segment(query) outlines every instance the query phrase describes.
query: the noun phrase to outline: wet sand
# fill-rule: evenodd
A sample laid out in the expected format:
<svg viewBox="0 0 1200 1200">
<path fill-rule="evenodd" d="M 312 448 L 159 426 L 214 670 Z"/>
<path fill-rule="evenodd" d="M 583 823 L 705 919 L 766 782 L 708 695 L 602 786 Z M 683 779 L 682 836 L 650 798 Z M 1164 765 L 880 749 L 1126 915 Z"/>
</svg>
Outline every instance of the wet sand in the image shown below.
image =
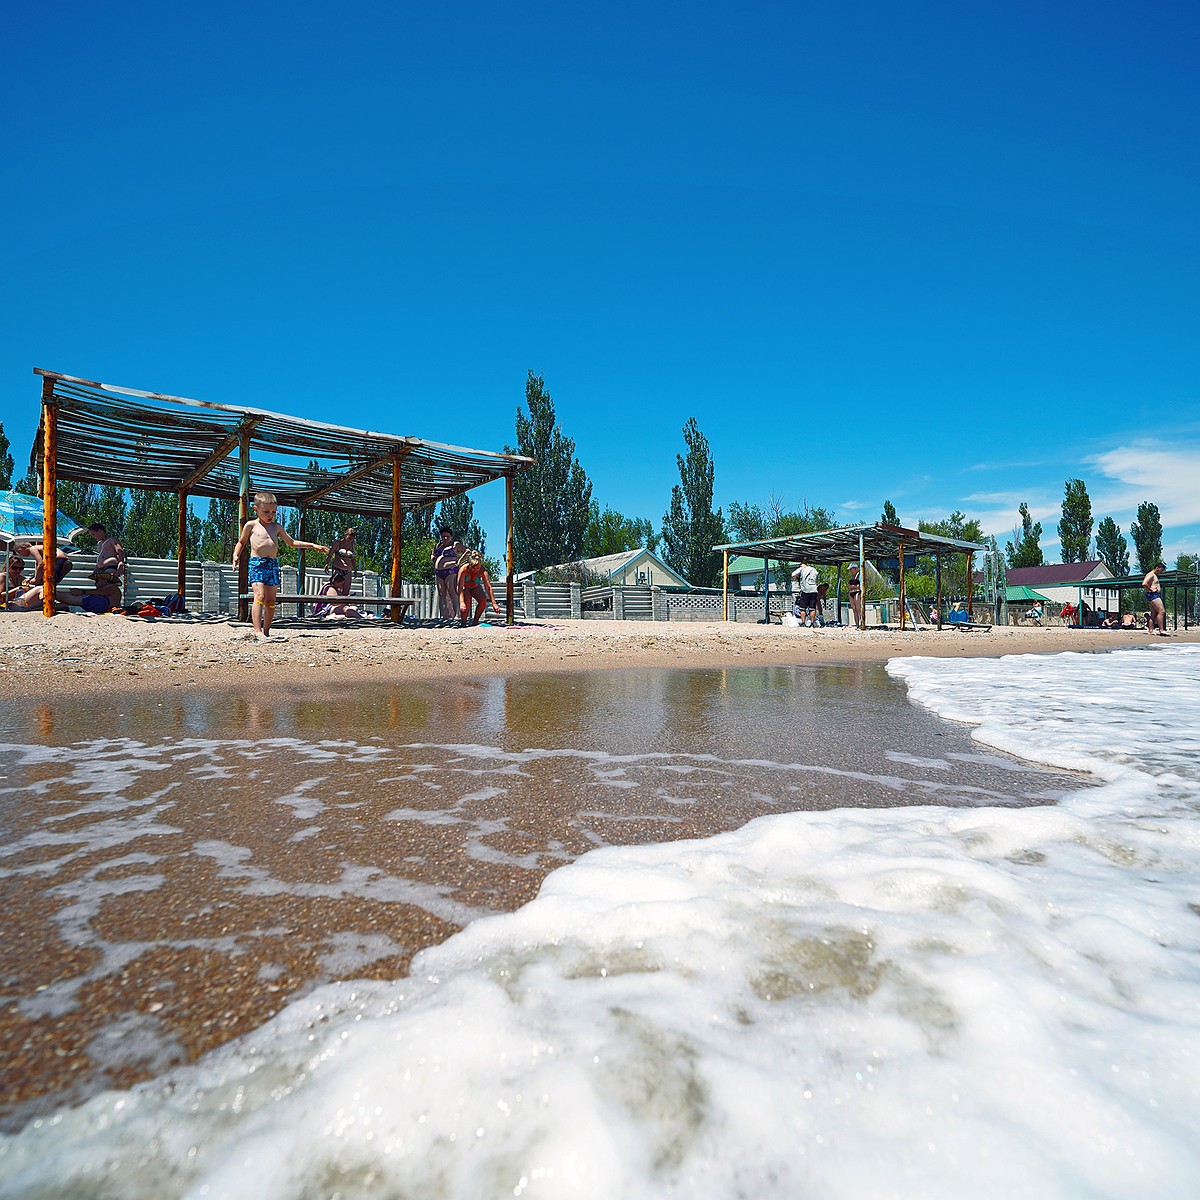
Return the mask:
<svg viewBox="0 0 1200 1200">
<path fill-rule="evenodd" d="M 1148 636 L 1023 629 L 987 633 L 811 632 L 740 625 L 575 622 L 477 630 L 291 626 L 288 640 L 260 647 L 228 625 L 26 616 L 0 624 L 0 664 L 5 672 L 0 865 L 0 1053 L 7 1065 L 0 1102 L 0 1125 L 11 1129 L 57 1106 L 159 1074 L 259 1025 L 293 997 L 331 980 L 403 976 L 413 954 L 479 916 L 516 907 L 533 897 L 546 873 L 597 846 L 707 836 L 770 812 L 855 805 L 1048 803 L 1081 781 L 982 752 L 958 729 L 911 705 L 880 664 L 896 654 L 976 655 L 1146 645 Z"/>
<path fill-rule="evenodd" d="M 501 625 L 464 630 L 393 626 L 386 622 L 343 625 L 278 621 L 276 631 L 286 639 L 257 645 L 247 627 L 219 618 L 176 618 L 154 622 L 119 617 L 64 614 L 49 620 L 38 614 L 0 614 L 0 676 L 5 696 L 17 697 L 57 696 L 168 688 L 215 688 L 246 684 L 248 672 L 263 687 L 310 686 L 317 671 L 326 684 L 348 688 L 361 683 L 467 675 L 652 666 L 881 662 L 898 655 L 974 656 L 1092 650 L 1200 640 L 1196 629 L 1163 638 L 1135 632 L 1001 626 L 986 632 L 824 629 L 813 631 L 747 623 L 598 621 L 525 622 L 510 629 Z"/>
</svg>

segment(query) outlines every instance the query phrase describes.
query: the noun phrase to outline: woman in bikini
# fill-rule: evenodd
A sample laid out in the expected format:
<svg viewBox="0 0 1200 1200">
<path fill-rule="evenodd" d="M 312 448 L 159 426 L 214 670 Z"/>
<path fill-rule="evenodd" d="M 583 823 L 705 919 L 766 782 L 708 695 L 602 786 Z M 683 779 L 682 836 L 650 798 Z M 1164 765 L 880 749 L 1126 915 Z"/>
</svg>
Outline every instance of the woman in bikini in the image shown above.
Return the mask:
<svg viewBox="0 0 1200 1200">
<path fill-rule="evenodd" d="M 450 529 L 444 527 L 439 530 L 439 541 L 432 547 L 431 558 L 435 572 L 440 615 L 443 620 L 452 620 L 458 613 L 460 606 L 456 583 L 459 567 L 459 560 L 464 548 L 455 540 Z"/>
<path fill-rule="evenodd" d="M 856 564 L 850 567 L 848 583 L 848 593 L 853 615 L 853 623 L 856 628 L 861 627 L 862 621 L 862 592 L 859 568 Z"/>
<path fill-rule="evenodd" d="M 490 602 L 491 607 L 498 610 L 489 575 L 483 564 L 482 556 L 478 551 L 467 550 L 458 571 L 457 580 L 460 602 L 460 624 L 465 627 L 469 624 L 478 625 Z M 476 603 L 474 619 L 470 620 L 472 598 Z"/>
</svg>

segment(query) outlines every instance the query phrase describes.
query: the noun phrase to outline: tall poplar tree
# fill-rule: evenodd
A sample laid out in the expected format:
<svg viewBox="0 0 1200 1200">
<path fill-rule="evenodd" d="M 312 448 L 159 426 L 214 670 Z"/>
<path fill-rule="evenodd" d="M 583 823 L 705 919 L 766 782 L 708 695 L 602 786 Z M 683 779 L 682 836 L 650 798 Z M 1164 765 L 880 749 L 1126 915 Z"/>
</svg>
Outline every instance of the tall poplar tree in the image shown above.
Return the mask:
<svg viewBox="0 0 1200 1200">
<path fill-rule="evenodd" d="M 1140 569 L 1144 573 L 1149 572 L 1157 562 L 1162 561 L 1162 535 L 1163 531 L 1158 505 L 1144 501 L 1138 507 L 1135 521 L 1130 526 L 1130 533 L 1133 539 Z"/>
<path fill-rule="evenodd" d="M 1120 528 L 1111 517 L 1106 517 L 1098 524 L 1096 536 L 1096 552 L 1100 559 L 1116 578 L 1129 575 L 1130 562 L 1127 539 L 1121 534 Z"/>
<path fill-rule="evenodd" d="M 899 526 L 899 519 L 895 508 L 890 500 L 885 500 L 880 519 L 883 524 L 894 526 Z"/>
<path fill-rule="evenodd" d="M 1009 568 L 1016 568 L 1043 566 L 1044 558 L 1039 542 L 1042 531 L 1042 524 L 1033 522 L 1027 503 L 1022 502 L 1019 507 L 1022 523 L 1021 531 L 1014 530 L 1014 541 L 1006 544 L 1006 552 Z"/>
<path fill-rule="evenodd" d="M 1063 563 L 1083 562 L 1088 559 L 1093 525 L 1092 506 L 1084 481 L 1080 479 L 1066 480 L 1064 498 L 1062 504 L 1062 518 L 1057 526 L 1061 545 L 1061 558 Z"/>
<path fill-rule="evenodd" d="M 724 524 L 721 510 L 712 511 L 714 468 L 708 442 L 693 416 L 682 429 L 689 453 L 676 456 L 681 482 L 673 487 L 670 507 L 664 518 L 662 534 L 665 562 L 696 587 L 715 587 L 720 574 L 719 555 L 711 548 L 723 540 Z"/>
<path fill-rule="evenodd" d="M 566 437 L 556 419 L 554 403 L 541 376 L 529 371 L 526 383 L 526 412 L 518 406 L 516 417 L 516 449 L 506 448 L 506 452 L 534 457 L 535 465 L 513 476 L 514 557 L 517 569 L 524 570 L 570 562 L 580 558 L 589 519 L 592 485 L 575 456 L 575 442 Z"/>
</svg>

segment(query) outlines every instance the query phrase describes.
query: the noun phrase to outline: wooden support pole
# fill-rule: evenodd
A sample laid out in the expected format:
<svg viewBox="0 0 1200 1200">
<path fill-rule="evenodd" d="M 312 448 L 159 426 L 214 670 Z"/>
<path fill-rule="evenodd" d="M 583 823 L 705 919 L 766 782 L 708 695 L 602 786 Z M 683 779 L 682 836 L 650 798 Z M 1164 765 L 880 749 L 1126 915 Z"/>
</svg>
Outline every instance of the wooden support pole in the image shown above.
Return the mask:
<svg viewBox="0 0 1200 1200">
<path fill-rule="evenodd" d="M 764 591 L 764 624 L 770 624 L 770 603 L 769 580 L 769 560 L 764 556 L 763 561 Z"/>
<path fill-rule="evenodd" d="M 43 516 L 43 615 L 48 618 L 54 616 L 56 587 L 54 577 L 57 548 L 57 505 L 56 494 L 57 472 L 57 401 L 53 394 L 53 380 L 43 378 L 43 469 L 42 490 L 44 507 Z"/>
<path fill-rule="evenodd" d="M 724 549 L 723 554 L 723 621 L 728 621 L 729 617 L 728 612 L 729 608 L 728 599 L 729 563 L 729 551 Z"/>
<path fill-rule="evenodd" d="M 188 494 L 181 489 L 178 494 L 177 556 L 177 592 L 183 600 L 186 609 L 186 563 L 187 541 L 187 518 Z"/>
<path fill-rule="evenodd" d="M 902 632 L 906 629 L 906 603 L 904 543 L 900 540 L 899 547 L 899 592 L 900 614 L 900 628 Z"/>
<path fill-rule="evenodd" d="M 402 514 L 400 505 L 401 491 L 401 458 L 397 456 L 392 458 L 392 510 L 391 514 L 392 534 L 391 595 L 399 598 L 401 583 L 402 527 Z M 390 608 L 390 619 L 398 624 L 403 618 L 403 608 L 397 604 Z"/>
<path fill-rule="evenodd" d="M 843 564 L 839 562 L 837 566 L 836 595 L 836 620 L 839 627 L 842 623 L 842 572 Z"/>
<path fill-rule="evenodd" d="M 241 430 L 239 441 L 239 509 L 238 528 L 235 536 L 240 538 L 241 532 L 250 517 L 250 429 Z M 239 556 L 236 587 L 239 599 L 237 605 L 238 619 L 243 622 L 250 619 L 250 601 L 239 598 L 249 590 L 248 571 L 249 547 Z"/>
<path fill-rule="evenodd" d="M 513 509 L 514 488 L 512 474 L 505 474 L 506 532 L 506 624 L 510 626 L 514 624 L 514 542 Z"/>
<path fill-rule="evenodd" d="M 973 622 L 973 568 L 974 552 L 967 552 L 967 616 L 968 622 Z"/>
</svg>

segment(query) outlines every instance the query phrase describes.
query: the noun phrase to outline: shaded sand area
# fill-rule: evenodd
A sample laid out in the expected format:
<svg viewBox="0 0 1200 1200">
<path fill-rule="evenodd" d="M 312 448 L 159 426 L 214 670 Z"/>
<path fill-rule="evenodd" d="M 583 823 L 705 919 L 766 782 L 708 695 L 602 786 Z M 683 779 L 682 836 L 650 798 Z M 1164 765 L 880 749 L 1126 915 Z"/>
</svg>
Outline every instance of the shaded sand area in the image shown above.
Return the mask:
<svg viewBox="0 0 1200 1200">
<path fill-rule="evenodd" d="M 1128 645 L 1133 635 L 1014 630 L 988 634 L 820 633 L 746 626 L 581 623 L 486 630 L 291 628 L 288 641 L 258 647 L 229 626 L 23 617 L 2 625 L 7 700 L 0 707 L 0 937 L 0 1052 L 6 1062 L 0 1120 L 8 1130 L 63 1103 L 159 1074 L 259 1025 L 295 996 L 334 979 L 400 977 L 414 954 L 482 914 L 515 909 L 534 895 L 547 873 L 594 847 L 709 836 L 767 813 L 852 806 L 1049 804 L 1080 781 L 1020 763 L 972 744 L 967 731 L 910 704 L 881 661 L 900 653 L 979 654 Z"/>
</svg>

